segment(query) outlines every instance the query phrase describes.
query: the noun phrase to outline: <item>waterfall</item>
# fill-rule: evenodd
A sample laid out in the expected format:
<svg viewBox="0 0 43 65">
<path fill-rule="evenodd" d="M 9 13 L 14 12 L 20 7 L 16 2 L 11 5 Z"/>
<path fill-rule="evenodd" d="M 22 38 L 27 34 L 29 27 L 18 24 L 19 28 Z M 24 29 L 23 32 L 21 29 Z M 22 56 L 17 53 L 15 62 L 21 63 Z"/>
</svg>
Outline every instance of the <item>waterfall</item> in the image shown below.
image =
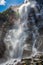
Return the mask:
<svg viewBox="0 0 43 65">
<path fill-rule="evenodd" d="M 17 23 L 15 23 L 12 29 L 8 30 L 4 39 L 4 41 L 6 45 L 7 49 L 9 53 L 9 57 L 12 58 L 18 59 L 22 59 L 23 52 L 24 50 L 24 46 L 26 49 L 27 45 L 26 42 L 25 42 L 28 36 L 29 37 L 31 33 L 32 37 L 32 44 L 31 42 L 32 48 L 32 54 L 29 55 L 31 56 L 35 56 L 37 53 L 37 48 L 35 46 L 37 39 L 38 35 L 39 37 L 38 29 L 35 23 L 35 20 L 33 15 L 33 13 L 31 17 L 31 10 L 36 8 L 35 14 L 38 13 L 36 6 L 37 2 L 36 1 L 32 1 L 30 2 L 29 0 L 29 2 L 22 4 L 19 8 L 19 12 L 20 18 L 19 16 L 20 20 L 21 21 L 17 21 Z M 27 16 L 29 15 L 31 19 L 28 20 L 29 17 Z M 15 22 L 16 22 L 16 21 L 15 20 Z M 28 42 L 28 44 L 29 44 L 29 43 Z"/>
<path fill-rule="evenodd" d="M 13 25 L 13 29 L 9 30 L 6 34 L 6 36 L 4 40 L 4 41 L 6 44 L 10 54 L 10 57 L 19 58 L 17 57 L 22 58 L 23 48 L 24 43 L 28 35 L 25 31 L 26 29 L 27 31 L 26 22 L 22 22 L 18 24 L 15 24 L 15 29 Z M 24 28 L 24 26 L 25 26 L 25 27 Z"/>
<path fill-rule="evenodd" d="M 26 27 L 28 28 L 28 31 L 30 31 L 32 35 L 32 42 L 33 40 L 32 44 L 33 42 L 32 48 L 32 52 L 31 56 L 35 56 L 37 53 L 38 52 L 36 47 L 35 46 L 37 43 L 36 42 L 39 35 L 37 26 L 36 26 L 34 17 L 32 15 L 31 20 L 31 22 L 29 21 L 25 20 L 27 19 L 29 14 L 31 10 L 31 8 L 35 8 L 34 9 L 36 8 L 36 10 L 37 10 L 36 6 L 36 5 L 37 4 L 35 0 L 33 5 L 33 1 L 31 1 L 25 0 L 25 3 L 21 6 L 19 11 L 21 16 L 21 19 L 24 19 L 24 21 L 28 22 L 28 25 L 29 23 L 32 28 Z M 39 14 L 38 11 L 36 11 L 35 15 L 36 13 L 36 15 Z M 33 26 L 31 26 L 31 24 L 32 22 Z M 33 29 L 31 31 L 29 29 Z M 39 6 L 39 5 L 38 4 L 38 6 Z"/>
</svg>

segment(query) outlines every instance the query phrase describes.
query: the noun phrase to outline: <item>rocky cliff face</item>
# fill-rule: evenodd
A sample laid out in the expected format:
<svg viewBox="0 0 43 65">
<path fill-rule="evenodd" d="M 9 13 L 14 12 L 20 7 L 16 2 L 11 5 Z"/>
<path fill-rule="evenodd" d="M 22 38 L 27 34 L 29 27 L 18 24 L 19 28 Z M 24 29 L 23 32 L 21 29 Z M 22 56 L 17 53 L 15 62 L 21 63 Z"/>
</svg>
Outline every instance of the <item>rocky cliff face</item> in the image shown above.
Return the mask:
<svg viewBox="0 0 43 65">
<path fill-rule="evenodd" d="M 10 29 L 12 29 L 13 24 L 16 19 L 16 12 L 14 11 L 10 8 L 9 9 L 2 13 L 0 13 L 0 57 L 1 59 L 4 55 L 5 50 L 6 52 L 6 47 L 4 41 L 3 40 L 5 36 L 7 31 Z"/>
<path fill-rule="evenodd" d="M 28 33 L 28 37 L 26 38 L 25 43 L 27 46 L 24 46 L 23 57 L 25 57 L 25 56 L 27 57 L 30 56 L 32 52 L 32 45 L 33 45 L 33 42 L 35 38 L 37 38 L 37 36 L 38 36 L 37 42 L 36 42 L 37 44 L 35 46 L 37 48 L 37 46 L 39 46 L 38 51 L 43 52 L 43 15 L 42 14 L 43 12 L 42 11 L 43 11 L 43 9 L 40 10 L 40 7 L 39 6 L 35 6 L 35 8 L 32 8 L 32 7 L 28 10 L 29 11 L 27 18 L 28 23 L 25 24 L 27 25 L 28 29 L 24 30 L 26 32 Z M 13 6 L 13 7 L 11 7 L 11 9 L 9 9 L 6 11 L 0 14 L 0 32 L 1 34 L 0 34 L 0 44 L 1 46 L 0 46 L 0 58 L 2 58 L 3 57 L 6 50 L 6 47 L 4 41 L 3 41 L 4 38 L 5 37 L 6 33 L 8 30 L 11 30 L 13 26 L 14 23 L 18 24 L 17 23 L 22 23 L 22 21 L 24 21 L 25 18 L 24 13 L 25 13 L 23 8 L 23 12 L 24 12 L 23 14 L 23 16 L 21 16 L 21 18 L 19 17 L 18 11 L 20 10 L 18 9 L 19 7 L 15 7 Z M 35 34 L 36 37 L 34 37 L 34 34 Z M 27 5 L 23 7 L 25 8 Z M 28 0 L 25 3 L 27 3 Z M 12 49 L 12 47 L 9 48 Z M 28 30 L 30 31 L 28 32 Z M 22 12 L 22 11 L 19 11 Z M 17 30 L 16 33 L 17 33 Z M 40 45 L 41 42 L 41 45 Z M 20 31 L 21 32 L 21 30 Z M 33 34 L 33 33 L 35 33 Z M 18 35 L 20 35 L 18 34 Z M 33 3 L 33 2 L 32 2 Z M 16 21 L 16 22 L 15 22 Z M 25 26 L 24 26 L 25 27 Z M 18 31 L 19 32 L 19 31 Z M 37 32 L 38 31 L 38 32 Z M 39 35 L 39 36 L 38 35 Z"/>
</svg>

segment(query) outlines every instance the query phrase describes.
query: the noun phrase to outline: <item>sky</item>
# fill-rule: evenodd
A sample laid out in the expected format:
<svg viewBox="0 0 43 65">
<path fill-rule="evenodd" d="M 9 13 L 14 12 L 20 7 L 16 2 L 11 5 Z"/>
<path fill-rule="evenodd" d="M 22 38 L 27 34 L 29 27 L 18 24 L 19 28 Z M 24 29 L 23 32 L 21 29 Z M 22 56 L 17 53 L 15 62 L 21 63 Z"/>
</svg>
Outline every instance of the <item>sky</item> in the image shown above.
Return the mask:
<svg viewBox="0 0 43 65">
<path fill-rule="evenodd" d="M 0 12 L 3 12 L 4 11 L 11 6 L 22 4 L 24 1 L 25 0 L 0 0 Z"/>
</svg>

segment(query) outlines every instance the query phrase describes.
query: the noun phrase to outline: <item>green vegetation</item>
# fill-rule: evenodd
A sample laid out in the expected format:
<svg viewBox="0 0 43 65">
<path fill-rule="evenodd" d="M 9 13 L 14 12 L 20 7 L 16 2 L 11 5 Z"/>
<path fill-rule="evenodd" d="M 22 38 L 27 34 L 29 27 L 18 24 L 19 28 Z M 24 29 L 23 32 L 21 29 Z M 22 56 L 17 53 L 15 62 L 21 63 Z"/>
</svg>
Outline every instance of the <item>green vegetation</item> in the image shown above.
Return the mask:
<svg viewBox="0 0 43 65">
<path fill-rule="evenodd" d="M 15 18 L 15 20 L 18 15 L 18 13 L 17 13 L 10 8 L 5 11 L 1 13 L 0 14 L 0 25 L 1 27 L 3 23 L 12 21 L 13 18 Z"/>
</svg>

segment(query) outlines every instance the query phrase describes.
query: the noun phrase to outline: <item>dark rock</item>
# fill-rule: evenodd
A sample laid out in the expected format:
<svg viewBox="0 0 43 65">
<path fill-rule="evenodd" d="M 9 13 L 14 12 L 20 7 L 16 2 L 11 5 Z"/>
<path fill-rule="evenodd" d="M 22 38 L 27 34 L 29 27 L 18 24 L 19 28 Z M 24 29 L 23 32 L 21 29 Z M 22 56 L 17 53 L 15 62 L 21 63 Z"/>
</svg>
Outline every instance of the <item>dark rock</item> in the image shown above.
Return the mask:
<svg viewBox="0 0 43 65">
<path fill-rule="evenodd" d="M 0 58 L 2 58 L 3 57 L 6 50 L 6 47 L 3 41 L 0 41 Z"/>
</svg>

